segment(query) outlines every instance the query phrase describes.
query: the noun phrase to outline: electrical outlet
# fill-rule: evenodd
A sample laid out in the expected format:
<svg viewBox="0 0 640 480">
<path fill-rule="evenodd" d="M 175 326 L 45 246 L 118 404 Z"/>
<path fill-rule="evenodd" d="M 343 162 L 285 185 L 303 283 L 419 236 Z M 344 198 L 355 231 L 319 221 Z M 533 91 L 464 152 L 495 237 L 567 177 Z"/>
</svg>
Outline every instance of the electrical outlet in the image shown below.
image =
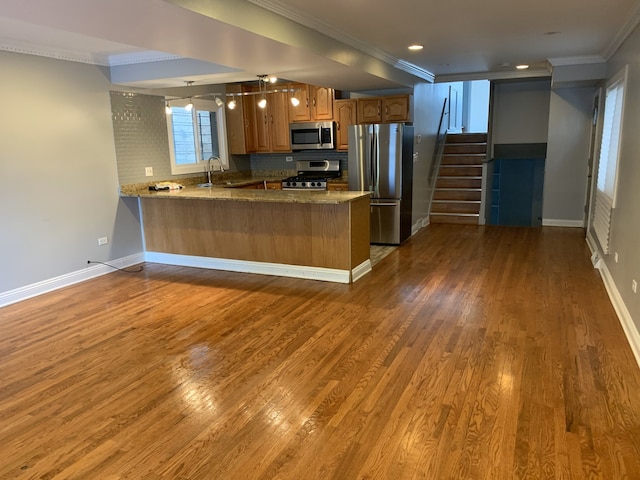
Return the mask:
<svg viewBox="0 0 640 480">
<path fill-rule="evenodd" d="M 614 259 L 615 263 L 618 263 L 619 257 L 618 258 L 618 253 L 616 252 L 614 252 Z"/>
<path fill-rule="evenodd" d="M 104 236 L 106 237 L 102 237 L 98 238 L 98 245 L 101 246 L 108 244 L 108 237 Z"/>
<path fill-rule="evenodd" d="M 286 156 L 285 159 L 286 162 L 293 162 L 293 156 Z"/>
<path fill-rule="evenodd" d="M 153 167 L 145 167 L 145 174 L 147 177 L 152 176 L 153 176 Z"/>
<path fill-rule="evenodd" d="M 637 282 L 634 278 L 632 281 L 632 289 L 633 293 L 637 293 Z"/>
</svg>

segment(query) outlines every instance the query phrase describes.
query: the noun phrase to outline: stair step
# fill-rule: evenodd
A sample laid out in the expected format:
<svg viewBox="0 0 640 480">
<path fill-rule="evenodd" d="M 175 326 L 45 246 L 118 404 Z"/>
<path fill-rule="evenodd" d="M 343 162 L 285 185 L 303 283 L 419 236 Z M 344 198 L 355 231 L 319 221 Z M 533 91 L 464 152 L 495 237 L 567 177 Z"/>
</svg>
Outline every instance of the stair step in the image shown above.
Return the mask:
<svg viewBox="0 0 640 480">
<path fill-rule="evenodd" d="M 477 177 L 482 175 L 482 165 L 462 166 L 442 165 L 440 168 L 439 175 L 445 177 L 453 176 L 472 177 Z"/>
<path fill-rule="evenodd" d="M 464 154 L 486 154 L 487 148 L 485 143 L 481 144 L 473 143 L 463 143 L 461 144 L 445 144 L 443 154 L 449 154 L 453 153 Z"/>
<path fill-rule="evenodd" d="M 431 213 L 445 213 L 468 214 L 478 214 L 480 210 L 480 201 L 444 201 L 434 200 L 431 207 Z"/>
<path fill-rule="evenodd" d="M 430 216 L 430 223 L 466 224 L 478 225 L 479 215 L 477 214 L 444 214 L 432 213 Z"/>
<path fill-rule="evenodd" d="M 465 189 L 481 189 L 482 177 L 445 177 L 439 176 L 436 182 L 436 189 L 442 188 Z"/>
<path fill-rule="evenodd" d="M 436 189 L 434 192 L 433 200 L 449 200 L 472 201 L 481 201 L 481 189 Z"/>
<path fill-rule="evenodd" d="M 486 158 L 486 154 L 473 154 L 469 155 L 459 154 L 447 154 L 442 156 L 441 165 L 481 165 Z"/>
<path fill-rule="evenodd" d="M 466 133 L 464 134 L 448 134 L 446 138 L 446 143 L 487 143 L 487 133 Z"/>
</svg>

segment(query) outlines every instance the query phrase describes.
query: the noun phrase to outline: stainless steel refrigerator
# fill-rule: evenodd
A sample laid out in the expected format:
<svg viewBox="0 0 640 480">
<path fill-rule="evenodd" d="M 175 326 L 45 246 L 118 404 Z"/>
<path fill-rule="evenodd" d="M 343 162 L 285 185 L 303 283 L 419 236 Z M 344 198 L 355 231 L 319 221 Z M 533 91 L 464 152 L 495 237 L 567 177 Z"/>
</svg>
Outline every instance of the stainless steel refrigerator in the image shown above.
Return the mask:
<svg viewBox="0 0 640 480">
<path fill-rule="evenodd" d="M 371 244 L 400 244 L 411 235 L 412 185 L 413 155 L 413 126 L 400 123 L 386 124 L 355 125 L 349 127 L 348 176 L 349 190 L 362 190 L 371 192 Z"/>
</svg>

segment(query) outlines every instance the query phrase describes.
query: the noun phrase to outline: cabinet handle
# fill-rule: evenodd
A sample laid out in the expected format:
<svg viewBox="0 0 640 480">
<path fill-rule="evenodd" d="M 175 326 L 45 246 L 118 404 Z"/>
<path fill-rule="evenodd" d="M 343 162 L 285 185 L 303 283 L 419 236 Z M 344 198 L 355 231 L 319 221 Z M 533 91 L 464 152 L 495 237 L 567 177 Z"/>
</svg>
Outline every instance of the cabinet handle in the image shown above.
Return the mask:
<svg viewBox="0 0 640 480">
<path fill-rule="evenodd" d="M 336 125 L 337 130 L 340 130 L 340 122 L 337 122 Z"/>
<path fill-rule="evenodd" d="M 270 118 L 271 120 L 271 124 L 273 124 L 273 116 L 272 114 Z"/>
<path fill-rule="evenodd" d="M 379 116 L 381 113 L 381 109 L 379 106 L 377 110 L 377 115 Z"/>
<path fill-rule="evenodd" d="M 313 105 L 315 108 L 316 104 L 316 99 L 314 96 L 313 101 Z"/>
<path fill-rule="evenodd" d="M 389 108 L 387 105 L 385 108 L 385 114 L 387 114 L 387 116 L 389 112 Z"/>
</svg>

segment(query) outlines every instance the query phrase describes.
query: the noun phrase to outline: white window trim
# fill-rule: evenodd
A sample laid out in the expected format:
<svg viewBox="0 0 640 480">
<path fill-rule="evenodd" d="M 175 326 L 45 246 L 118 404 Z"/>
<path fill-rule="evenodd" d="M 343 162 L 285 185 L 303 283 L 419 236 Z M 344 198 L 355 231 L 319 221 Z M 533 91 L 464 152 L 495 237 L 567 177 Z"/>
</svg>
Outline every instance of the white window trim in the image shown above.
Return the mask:
<svg viewBox="0 0 640 480">
<path fill-rule="evenodd" d="M 219 157 L 223 168 L 228 169 L 229 165 L 226 128 L 225 112 L 224 107 L 219 107 L 214 101 L 198 99 L 191 100 L 195 109 L 211 111 L 216 113 L 217 132 L 218 136 Z M 201 173 L 205 171 L 208 166 L 206 158 L 200 159 L 197 163 L 185 165 L 176 165 L 172 117 L 171 113 L 166 115 L 170 156 L 171 173 L 174 175 L 178 174 Z M 170 102 L 171 106 L 184 107 L 189 103 L 190 99 L 181 99 L 173 100 L 170 98 L 166 98 L 166 102 Z"/>
<path fill-rule="evenodd" d="M 613 87 L 619 84 L 623 85 L 622 94 L 620 100 L 621 104 L 619 124 L 616 156 L 615 161 L 615 175 L 613 181 L 613 190 L 611 195 L 598 187 L 600 172 L 600 163 L 603 153 L 602 148 L 600 148 L 600 156 L 598 160 L 598 169 L 596 179 L 596 189 L 603 195 L 608 198 L 612 208 L 616 207 L 619 173 L 619 167 L 622 141 L 623 137 L 625 112 L 625 98 L 627 93 L 628 65 L 627 65 L 617 73 L 607 84 L 605 90 L 605 104 L 604 108 L 606 114 L 606 96 L 608 91 Z M 609 165 L 612 159 L 608 159 Z"/>
</svg>

